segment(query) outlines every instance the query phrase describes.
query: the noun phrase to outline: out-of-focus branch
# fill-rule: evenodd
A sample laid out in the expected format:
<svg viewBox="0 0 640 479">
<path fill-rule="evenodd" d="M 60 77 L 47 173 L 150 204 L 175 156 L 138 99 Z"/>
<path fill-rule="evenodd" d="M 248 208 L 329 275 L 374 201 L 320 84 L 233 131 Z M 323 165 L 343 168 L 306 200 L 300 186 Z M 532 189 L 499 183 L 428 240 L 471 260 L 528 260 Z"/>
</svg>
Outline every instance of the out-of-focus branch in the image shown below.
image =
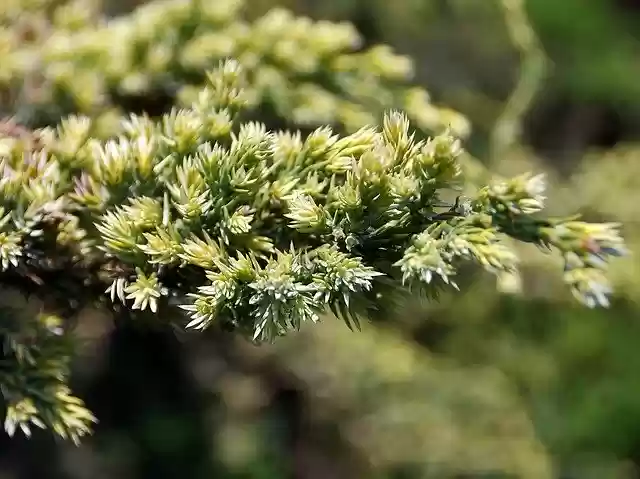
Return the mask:
<svg viewBox="0 0 640 479">
<path fill-rule="evenodd" d="M 522 120 L 530 108 L 546 77 L 549 64 L 548 59 L 530 22 L 526 11 L 525 0 L 498 0 L 503 11 L 510 40 L 521 56 L 521 63 L 518 81 L 508 100 L 502 113 L 497 120 L 491 135 L 491 147 L 490 158 L 493 163 L 520 139 Z"/>
</svg>

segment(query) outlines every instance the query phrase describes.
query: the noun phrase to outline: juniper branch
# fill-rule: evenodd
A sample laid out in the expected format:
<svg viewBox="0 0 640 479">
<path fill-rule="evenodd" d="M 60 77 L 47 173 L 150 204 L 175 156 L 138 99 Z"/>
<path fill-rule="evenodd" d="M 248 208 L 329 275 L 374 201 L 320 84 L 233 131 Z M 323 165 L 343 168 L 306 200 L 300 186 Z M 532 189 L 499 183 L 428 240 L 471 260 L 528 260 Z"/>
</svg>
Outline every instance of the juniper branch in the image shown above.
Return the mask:
<svg viewBox="0 0 640 479">
<path fill-rule="evenodd" d="M 118 136 L 104 140 L 92 138 L 92 120 L 72 115 L 56 127 L 35 131 L 30 138 L 9 135 L 0 140 L 0 251 L 0 284 L 38 282 L 64 302 L 73 288 L 75 298 L 105 299 L 131 310 L 165 313 L 179 306 L 188 316 L 186 327 L 200 329 L 223 324 L 257 342 L 271 341 L 330 310 L 352 327 L 358 326 L 361 315 L 396 288 L 417 288 L 433 291 L 456 283 L 456 272 L 467 261 L 494 273 L 515 270 L 518 258 L 502 241 L 507 237 L 557 249 L 565 260 L 565 279 L 578 299 L 590 306 L 607 304 L 610 291 L 605 274 L 609 257 L 625 253 L 617 225 L 593 225 L 570 218 L 542 218 L 544 178 L 527 175 L 489 185 L 442 212 L 444 193 L 461 185 L 460 142 L 448 132 L 429 139 L 417 139 L 404 113 L 389 112 L 380 127 L 363 127 L 351 135 L 341 136 L 325 126 L 304 136 L 299 132 L 268 130 L 264 124 L 241 122 L 239 114 L 250 100 L 245 74 L 236 61 L 227 61 L 208 76 L 207 85 L 190 108 L 175 109 L 158 120 L 134 115 L 122 119 Z M 77 436 L 92 420 L 88 412 L 69 417 L 60 409 L 44 425 L 65 424 Z M 11 416 L 13 423 L 23 425 L 36 416 L 21 410 Z"/>
<path fill-rule="evenodd" d="M 458 112 L 434 105 L 425 89 L 411 84 L 413 66 L 410 58 L 398 54 L 385 44 L 363 49 L 360 35 L 351 24 L 310 20 L 278 7 L 252 22 L 244 18 L 244 0 L 205 2 L 194 0 L 161 0 L 142 5 L 126 16 L 104 19 L 92 9 L 86 9 L 81 25 L 73 28 L 64 21 L 80 20 L 86 1 L 41 0 L 47 8 L 35 8 L 26 15 L 18 9 L 25 21 L 17 24 L 15 9 L 9 5 L 0 8 L 0 24 L 6 27 L 6 35 L 0 35 L 0 96 L 4 91 L 11 114 L 17 114 L 21 121 L 36 125 L 56 123 L 63 114 L 76 113 L 109 119 L 115 109 L 130 110 L 132 104 L 145 97 L 154 98 L 155 103 L 190 105 L 206 81 L 204 71 L 226 58 L 238 58 L 252 80 L 251 94 L 247 98 L 249 105 L 260 111 L 273 111 L 279 121 L 302 128 L 330 125 L 352 132 L 367 124 L 379 122 L 385 110 L 399 105 L 424 132 L 439 132 L 450 126 L 459 136 L 468 133 L 469 124 Z M 23 23 L 38 33 L 32 42 L 21 41 Z M 50 19 L 42 11 L 51 11 Z"/>
</svg>

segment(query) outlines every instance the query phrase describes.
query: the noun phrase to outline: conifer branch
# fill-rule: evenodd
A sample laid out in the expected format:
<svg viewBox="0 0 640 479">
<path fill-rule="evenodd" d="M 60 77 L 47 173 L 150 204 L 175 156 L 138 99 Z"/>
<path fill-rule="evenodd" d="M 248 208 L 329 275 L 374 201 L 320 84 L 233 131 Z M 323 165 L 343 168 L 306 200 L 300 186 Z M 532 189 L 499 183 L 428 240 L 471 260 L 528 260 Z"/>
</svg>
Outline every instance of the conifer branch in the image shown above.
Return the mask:
<svg viewBox="0 0 640 479">
<path fill-rule="evenodd" d="M 395 289 L 415 288 L 432 292 L 456 283 L 456 273 L 463 262 L 471 262 L 492 273 L 515 270 L 518 258 L 502 242 L 507 236 L 557 250 L 565 260 L 565 280 L 577 298 L 589 306 L 607 305 L 610 289 L 605 275 L 609 257 L 625 253 L 617 225 L 583 223 L 574 218 L 546 219 L 537 215 L 543 209 L 544 178 L 527 175 L 492 184 L 442 210 L 442 194 L 461 185 L 460 142 L 447 132 L 429 139 L 417 139 L 405 115 L 394 111 L 385 116 L 381 128 L 365 127 L 344 137 L 323 126 L 304 136 L 300 132 L 270 131 L 260 123 L 241 121 L 239 114 L 251 100 L 246 75 L 237 62 L 229 60 L 207 76 L 207 84 L 191 107 L 173 110 L 158 120 L 133 115 L 121 121 L 119 135 L 105 140 L 92 138 L 92 120 L 73 115 L 55 127 L 32 132 L 38 143 L 11 135 L 0 139 L 0 267 L 0 284 L 43 284 L 61 303 L 68 297 L 107 300 L 133 311 L 168 312 L 178 306 L 188 314 L 188 328 L 230 327 L 256 342 L 272 341 L 329 311 L 356 328 L 365 312 Z M 52 427 L 58 434 L 75 439 L 85 432 L 94 418 L 57 382 L 47 406 L 30 397 L 13 400 L 7 425 L 10 432 L 29 423 Z M 1 385 L 6 398 L 21 397 L 11 386 L 15 377 L 39 390 L 26 373 L 14 349 L 5 350 L 6 374 Z M 41 351 L 61 371 L 64 355 L 55 348 Z M 64 372 L 52 372 L 57 381 L 64 380 Z"/>
<path fill-rule="evenodd" d="M 152 97 L 155 103 L 178 104 L 186 108 L 194 101 L 206 80 L 204 72 L 226 58 L 238 59 L 251 79 L 252 89 L 247 99 L 248 110 L 273 112 L 277 120 L 301 129 L 327 125 L 352 133 L 366 124 L 379 123 L 385 110 L 398 107 L 404 110 L 418 127 L 425 132 L 440 132 L 449 127 L 459 136 L 467 135 L 469 128 L 467 120 L 457 112 L 433 104 L 427 91 L 412 84 L 413 68 L 411 59 L 396 53 L 386 44 L 363 49 L 360 35 L 351 24 L 344 22 L 313 21 L 306 17 L 298 17 L 283 8 L 275 8 L 256 20 L 246 20 L 244 0 L 218 0 L 214 2 L 191 0 L 159 0 L 141 5 L 128 15 L 114 18 L 103 18 L 92 9 L 80 20 L 83 2 L 42 0 L 54 17 L 48 20 L 41 10 L 30 12 L 25 23 L 39 32 L 33 42 L 23 43 L 13 9 L 0 6 L 0 27 L 5 22 L 7 35 L 0 37 L 0 93 L 12 99 L 5 102 L 22 122 L 37 125 L 57 123 L 62 115 L 76 113 L 101 118 L 109 125 L 114 111 L 122 108 L 128 113 L 132 108 L 157 110 L 141 100 Z M 73 28 L 63 22 L 66 17 L 78 20 L 81 26 Z"/>
</svg>

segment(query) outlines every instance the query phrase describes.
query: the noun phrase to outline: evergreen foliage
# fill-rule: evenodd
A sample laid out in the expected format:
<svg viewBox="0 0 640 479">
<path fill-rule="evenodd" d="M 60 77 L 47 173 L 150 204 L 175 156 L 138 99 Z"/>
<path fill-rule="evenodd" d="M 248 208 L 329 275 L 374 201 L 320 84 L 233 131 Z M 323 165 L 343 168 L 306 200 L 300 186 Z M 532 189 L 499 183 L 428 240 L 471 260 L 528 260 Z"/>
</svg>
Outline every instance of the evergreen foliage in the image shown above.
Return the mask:
<svg viewBox="0 0 640 479">
<path fill-rule="evenodd" d="M 552 463 L 538 439 L 532 424 L 511 384 L 498 368 L 475 365 L 464 369 L 450 359 L 427 354 L 419 346 L 407 347 L 406 332 L 395 324 L 390 328 L 367 328 L 354 335 L 337 322 L 325 321 L 302 329 L 300 333 L 283 339 L 273 346 L 257 348 L 244 347 L 241 351 L 245 357 L 272 358 L 304 385 L 308 397 L 310 414 L 321 427 L 327 416 L 336 418 L 338 431 L 368 461 L 369 469 L 362 476 L 393 477 L 397 475 L 438 479 L 454 479 L 466 474 L 478 477 L 511 477 L 541 479 L 554 478 Z"/>
<path fill-rule="evenodd" d="M 2 214 L 0 244 L 3 290 L 18 297 L 31 292 L 43 297 L 43 306 L 36 312 L 6 306 L 1 330 L 5 339 L 2 390 L 7 403 L 6 430 L 29 432 L 29 424 L 49 428 L 77 442 L 95 419 L 67 389 L 68 334 L 63 319 L 83 304 L 107 298 L 117 307 L 167 316 L 179 305 L 189 316 L 188 328 L 205 329 L 214 324 L 235 330 L 256 342 L 271 341 L 330 310 L 352 327 L 395 291 L 407 288 L 433 293 L 455 282 L 460 263 L 471 262 L 493 273 L 516 270 L 518 257 L 502 241 L 508 237 L 558 251 L 565 262 L 564 279 L 575 296 L 588 306 L 607 305 L 610 289 L 605 275 L 609 257 L 625 253 L 617 224 L 587 224 L 575 218 L 542 218 L 544 177 L 527 175 L 496 181 L 451 205 L 442 201 L 446 192 L 462 185 L 459 141 L 447 132 L 425 140 L 416 138 L 404 113 L 388 112 L 379 128 L 364 127 L 349 135 L 340 135 L 325 126 L 308 133 L 269 130 L 263 123 L 241 121 L 239 114 L 250 101 L 254 86 L 236 61 L 229 60 L 207 75 L 207 83 L 190 108 L 175 109 L 156 120 L 142 114 L 122 118 L 117 135 L 107 139 L 93 138 L 91 118 L 71 115 L 57 126 L 31 131 L 6 122 L 0 148 L 3 175 L 0 184 Z"/>
<path fill-rule="evenodd" d="M 336 126 L 352 132 L 365 125 L 379 123 L 384 112 L 392 108 L 401 108 L 421 130 L 439 132 L 448 127 L 459 136 L 467 135 L 469 126 L 464 116 L 448 108 L 435 106 L 424 89 L 411 85 L 413 66 L 409 58 L 396 54 L 387 44 L 363 48 L 363 40 L 353 26 L 344 22 L 336 23 L 295 16 L 285 9 L 275 8 L 256 20 L 246 20 L 244 1 L 240 0 L 207 1 L 163 0 L 146 3 L 124 17 L 106 18 L 99 14 L 99 5 L 93 0 L 39 0 L 32 3 L 15 0 L 0 6 L 0 23 L 5 29 L 0 38 L 0 93 L 4 97 L 5 113 L 15 115 L 19 122 L 40 126 L 56 123 L 64 114 L 77 113 L 103 118 L 107 130 L 117 112 L 128 114 L 130 110 L 148 106 L 148 97 L 169 107 L 176 102 L 185 107 L 193 103 L 205 81 L 205 71 L 226 58 L 238 59 L 250 78 L 252 87 L 247 99 L 248 104 L 261 112 L 271 112 L 278 120 L 297 127 Z"/>
</svg>

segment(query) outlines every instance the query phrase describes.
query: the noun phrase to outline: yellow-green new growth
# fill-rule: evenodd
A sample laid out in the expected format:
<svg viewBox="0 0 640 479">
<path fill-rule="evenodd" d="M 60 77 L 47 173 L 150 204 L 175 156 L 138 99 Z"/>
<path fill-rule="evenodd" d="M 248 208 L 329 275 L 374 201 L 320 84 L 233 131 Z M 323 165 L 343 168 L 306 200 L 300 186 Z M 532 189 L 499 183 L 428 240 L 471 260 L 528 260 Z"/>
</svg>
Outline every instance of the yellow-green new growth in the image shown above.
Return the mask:
<svg viewBox="0 0 640 479">
<path fill-rule="evenodd" d="M 44 0 L 27 11 L 25 6 L 12 0 L 6 7 L 0 6 L 0 79 L 0 97 L 5 95 L 10 114 L 17 114 L 21 121 L 37 125 L 55 122 L 65 113 L 78 112 L 91 116 L 104 116 L 107 124 L 115 109 L 127 111 L 143 96 L 155 97 L 156 103 L 189 105 L 198 98 L 207 76 L 202 73 L 226 58 L 238 58 L 252 80 L 248 103 L 260 111 L 273 111 L 276 117 L 298 127 L 311 128 L 320 125 L 333 125 L 351 133 L 367 123 L 378 123 L 385 109 L 400 106 L 423 131 L 434 132 L 450 126 L 460 135 L 468 134 L 469 124 L 458 112 L 434 105 L 426 90 L 410 84 L 414 67 L 408 57 L 395 54 L 388 45 L 378 45 L 362 50 L 363 41 L 353 25 L 343 22 L 314 21 L 277 7 L 256 20 L 246 19 L 244 0 L 160 0 L 143 4 L 127 15 L 113 18 L 102 17 L 97 7 L 86 0 Z M 33 31 L 33 41 L 24 42 L 24 29 Z M 225 115 L 209 119 L 224 128 Z M 22 21 L 15 21 L 19 12 Z"/>
<path fill-rule="evenodd" d="M 192 108 L 171 111 L 157 121 L 135 115 L 122 121 L 119 135 L 104 141 L 90 137 L 91 122 L 78 118 L 67 120 L 59 128 L 33 132 L 33 141 L 0 139 L 0 205 L 6 212 L 0 225 L 1 288 L 9 284 L 25 290 L 46 283 L 48 307 L 60 309 L 72 298 L 105 299 L 138 314 L 147 310 L 165 317 L 179 305 L 187 314 L 186 325 L 192 328 L 225 327 L 256 341 L 271 341 L 330 310 L 350 326 L 359 326 L 359 318 L 398 289 L 417 286 L 429 293 L 453 283 L 463 261 L 494 273 L 514 270 L 518 260 L 502 241 L 507 237 L 557 249 L 566 260 L 565 279 L 576 296 L 588 305 L 606 304 L 609 288 L 605 274 L 609 257 L 625 253 L 616 225 L 592 225 L 572 219 L 547 219 L 537 215 L 542 208 L 544 185 L 542 177 L 524 176 L 491 184 L 452 206 L 442 202 L 443 193 L 461 185 L 460 142 L 447 132 L 426 141 L 412 135 L 407 117 L 397 111 L 386 114 L 381 128 L 369 126 L 343 137 L 324 126 L 305 136 L 298 132 L 272 132 L 260 123 L 238 121 L 238 113 L 250 98 L 240 64 L 229 60 L 208 76 L 208 83 Z M 92 418 L 81 410 L 69 415 L 66 396 L 58 396 L 52 410 L 38 405 L 29 387 L 13 389 L 10 430 L 29 421 L 79 436 Z M 5 390 L 20 373 L 18 353 L 12 350 L 2 385 Z M 51 349 L 47 360 L 60 362 L 67 358 L 67 351 Z M 0 323 L 6 336 L 13 322 Z"/>
</svg>

